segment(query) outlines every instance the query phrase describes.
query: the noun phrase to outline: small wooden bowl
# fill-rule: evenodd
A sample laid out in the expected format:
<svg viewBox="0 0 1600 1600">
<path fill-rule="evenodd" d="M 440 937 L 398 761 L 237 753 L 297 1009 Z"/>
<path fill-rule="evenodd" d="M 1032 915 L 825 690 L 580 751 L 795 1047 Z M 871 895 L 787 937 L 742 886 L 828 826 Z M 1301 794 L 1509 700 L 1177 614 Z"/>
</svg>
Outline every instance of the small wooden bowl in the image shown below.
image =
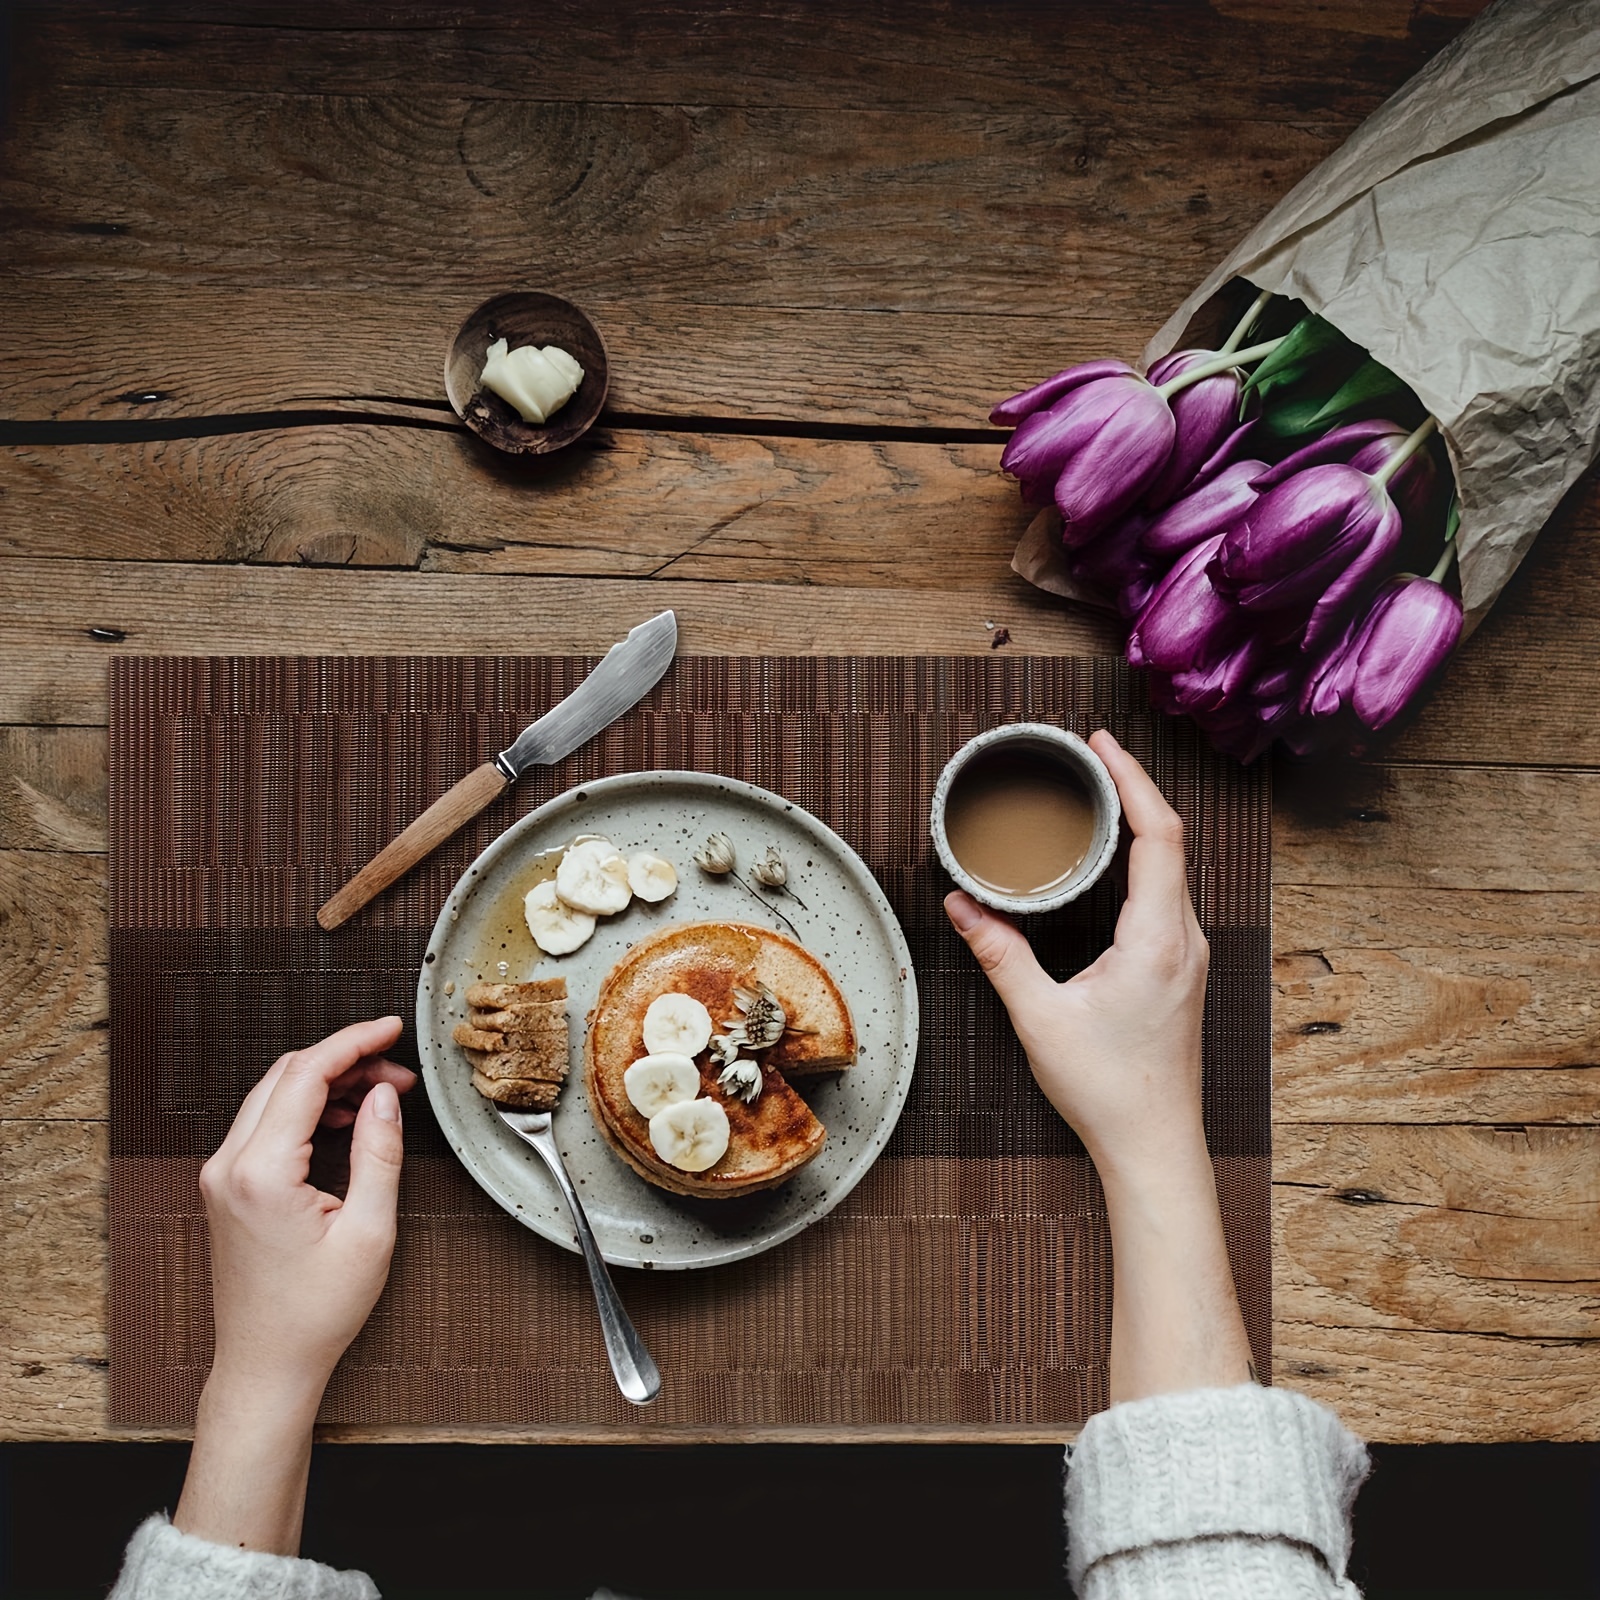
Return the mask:
<svg viewBox="0 0 1600 1600">
<path fill-rule="evenodd" d="M 514 292 L 497 296 L 480 305 L 463 323 L 452 344 L 445 365 L 445 387 L 451 406 L 464 423 L 490 445 L 510 454 L 545 454 L 568 446 L 589 429 L 603 408 L 608 388 L 608 363 L 604 342 L 592 322 L 574 303 L 544 292 Z M 514 407 L 492 391 L 480 387 L 480 378 L 489 345 L 503 336 L 512 350 L 525 345 L 555 345 L 567 351 L 583 367 L 584 375 L 576 394 L 544 425 L 525 422 Z"/>
</svg>

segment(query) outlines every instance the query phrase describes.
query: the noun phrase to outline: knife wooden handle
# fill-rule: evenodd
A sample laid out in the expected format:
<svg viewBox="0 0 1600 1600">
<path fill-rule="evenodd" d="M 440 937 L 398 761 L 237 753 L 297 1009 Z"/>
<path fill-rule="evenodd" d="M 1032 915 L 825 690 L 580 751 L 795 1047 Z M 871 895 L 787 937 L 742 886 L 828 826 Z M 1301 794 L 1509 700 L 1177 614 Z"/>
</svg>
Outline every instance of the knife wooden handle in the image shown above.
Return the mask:
<svg viewBox="0 0 1600 1600">
<path fill-rule="evenodd" d="M 335 929 L 432 851 L 503 792 L 510 780 L 492 763 L 485 763 L 447 790 L 320 908 L 316 920 L 325 931 Z"/>
</svg>

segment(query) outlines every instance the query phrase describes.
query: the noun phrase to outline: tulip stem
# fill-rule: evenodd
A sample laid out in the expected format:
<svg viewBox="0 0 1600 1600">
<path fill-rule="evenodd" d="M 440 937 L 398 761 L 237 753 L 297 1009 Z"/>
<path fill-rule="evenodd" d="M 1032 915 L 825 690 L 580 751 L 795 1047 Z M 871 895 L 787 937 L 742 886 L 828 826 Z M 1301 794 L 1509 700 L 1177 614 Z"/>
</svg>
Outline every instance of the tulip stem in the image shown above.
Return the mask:
<svg viewBox="0 0 1600 1600">
<path fill-rule="evenodd" d="M 1157 387 L 1157 393 L 1166 398 L 1195 383 L 1251 361 L 1261 359 L 1277 348 L 1284 341 L 1282 336 L 1236 352 L 1228 351 L 1220 352 L 1211 359 L 1172 378 Z"/>
<path fill-rule="evenodd" d="M 1431 416 L 1412 433 L 1374 476 L 1375 483 L 1380 487 L 1385 486 L 1395 474 L 1422 446 L 1438 426 L 1436 419 Z"/>
<path fill-rule="evenodd" d="M 1442 582 L 1458 552 L 1455 534 L 1452 532 L 1446 540 L 1444 550 L 1429 576 L 1429 580 L 1437 584 Z"/>
<path fill-rule="evenodd" d="M 1258 296 L 1225 343 L 1219 348 L 1218 355 L 1232 354 L 1239 346 L 1272 296 L 1271 291 L 1263 291 Z"/>
</svg>

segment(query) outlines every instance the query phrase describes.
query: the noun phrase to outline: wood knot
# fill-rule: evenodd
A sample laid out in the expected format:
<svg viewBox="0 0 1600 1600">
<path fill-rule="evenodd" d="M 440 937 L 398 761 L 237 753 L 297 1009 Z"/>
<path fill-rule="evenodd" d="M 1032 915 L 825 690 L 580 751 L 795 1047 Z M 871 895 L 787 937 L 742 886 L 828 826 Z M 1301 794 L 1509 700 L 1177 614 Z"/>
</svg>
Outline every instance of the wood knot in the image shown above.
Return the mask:
<svg viewBox="0 0 1600 1600">
<path fill-rule="evenodd" d="M 1303 1035 L 1308 1036 L 1342 1032 L 1342 1025 L 1333 1021 L 1322 1020 L 1306 1023 L 1298 1031 Z"/>
<path fill-rule="evenodd" d="M 126 631 L 120 629 L 98 626 L 90 626 L 84 630 L 89 637 L 97 640 L 109 642 L 124 642 L 127 637 Z"/>
<path fill-rule="evenodd" d="M 1334 1198 L 1342 1203 L 1353 1206 L 1363 1206 L 1383 1203 L 1386 1199 L 1386 1195 L 1377 1190 L 1355 1187 L 1334 1191 Z"/>
</svg>

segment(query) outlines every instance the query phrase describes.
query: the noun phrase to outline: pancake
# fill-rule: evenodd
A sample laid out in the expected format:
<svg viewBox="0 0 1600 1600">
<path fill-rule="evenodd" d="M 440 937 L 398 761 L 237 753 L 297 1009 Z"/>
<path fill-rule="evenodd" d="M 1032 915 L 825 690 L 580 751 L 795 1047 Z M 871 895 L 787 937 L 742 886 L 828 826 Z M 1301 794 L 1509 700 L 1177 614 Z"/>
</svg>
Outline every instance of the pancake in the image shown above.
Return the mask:
<svg viewBox="0 0 1600 1600">
<path fill-rule="evenodd" d="M 786 1078 L 846 1069 L 856 1058 L 856 1038 L 848 1007 L 830 974 L 808 950 L 769 929 L 745 924 L 693 923 L 668 928 L 634 946 L 606 977 L 589 1020 L 585 1050 L 586 1085 L 597 1125 L 614 1152 L 646 1180 L 673 1193 L 704 1198 L 730 1197 L 773 1187 L 785 1181 L 821 1151 L 827 1132 Z M 631 1106 L 622 1081 L 626 1068 L 646 1054 L 642 1039 L 643 1017 L 651 1002 L 664 993 L 685 993 L 701 1000 L 720 1029 L 740 1017 L 733 990 L 762 982 L 779 997 L 791 1027 L 774 1046 L 752 1054 L 763 1067 L 764 1089 L 752 1106 L 716 1087 L 719 1069 L 706 1051 L 695 1058 L 703 1094 L 720 1102 L 729 1117 L 730 1139 L 727 1154 L 705 1172 L 687 1173 L 661 1160 L 650 1142 L 648 1121 Z"/>
</svg>

